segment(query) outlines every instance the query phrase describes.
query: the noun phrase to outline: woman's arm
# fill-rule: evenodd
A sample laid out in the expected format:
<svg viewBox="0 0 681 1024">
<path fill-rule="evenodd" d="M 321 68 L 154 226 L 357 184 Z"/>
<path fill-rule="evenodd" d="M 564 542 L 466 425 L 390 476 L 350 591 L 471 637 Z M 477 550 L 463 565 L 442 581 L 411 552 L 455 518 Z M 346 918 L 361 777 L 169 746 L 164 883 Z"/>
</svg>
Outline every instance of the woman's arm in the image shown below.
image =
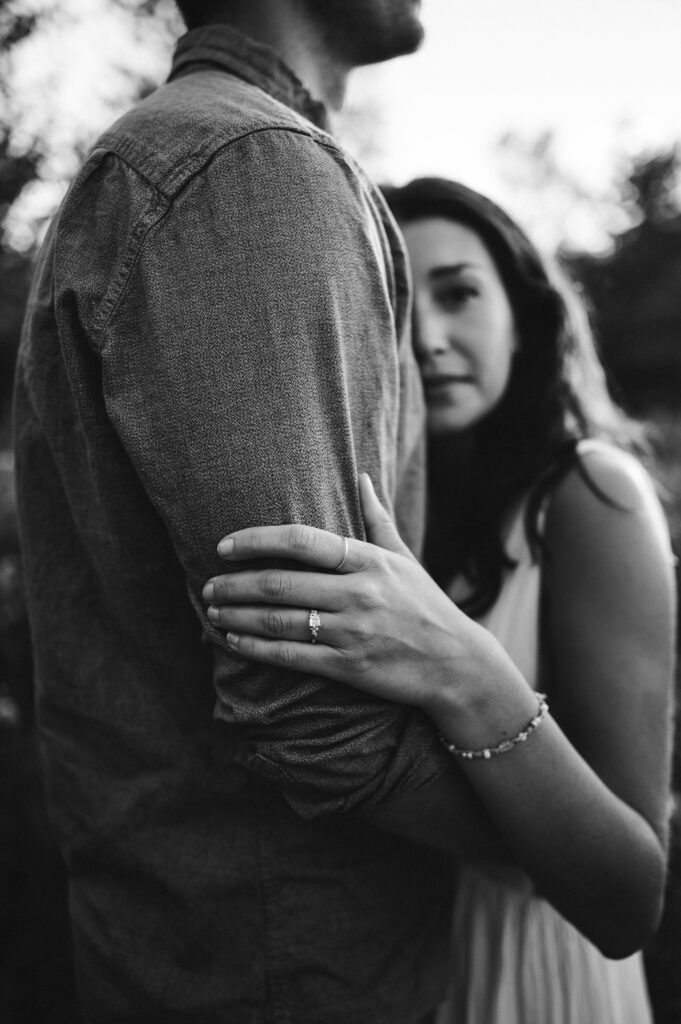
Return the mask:
<svg viewBox="0 0 681 1024">
<path fill-rule="evenodd" d="M 554 495 L 546 525 L 548 613 L 545 632 L 551 656 L 552 703 L 556 711 L 525 743 L 486 761 L 457 761 L 515 857 L 550 901 L 609 955 L 621 957 L 641 945 L 657 923 L 664 880 L 673 651 L 673 581 L 666 534 L 648 480 L 632 460 L 607 449 L 588 456 L 588 469 L 598 489 L 611 496 L 616 505 L 601 500 L 575 470 L 564 480 Z M 354 543 L 341 576 L 287 572 L 229 576 L 214 585 L 214 599 L 237 602 L 219 612 L 223 625 L 253 634 L 235 639 L 240 653 L 329 674 L 392 700 L 407 700 L 426 711 L 446 737 L 461 747 L 482 748 L 514 735 L 536 713 L 536 696 L 493 637 L 461 613 L 411 559 Z M 281 554 L 293 535 L 306 546 L 304 560 L 327 568 L 339 561 L 340 538 L 286 527 L 276 543 L 259 532 L 259 553 Z M 319 645 L 307 643 L 307 607 L 322 607 Z M 266 605 L 284 602 L 273 623 L 270 611 L 247 606 L 257 592 Z M 252 556 L 254 535 L 236 535 L 237 555 Z M 375 530 L 390 530 L 366 491 Z M 446 801 L 434 800 L 432 826 Z M 292 638 L 288 641 L 266 639 L 274 633 Z"/>
<path fill-rule="evenodd" d="M 674 652 L 674 581 L 666 526 L 648 478 L 632 459 L 604 446 L 586 456 L 585 467 L 596 489 L 613 503 L 602 500 L 575 468 L 553 494 L 546 525 L 544 646 L 547 664 L 545 680 L 553 714 L 531 738 L 508 755 L 466 765 L 467 776 L 517 858 L 545 896 L 610 956 L 627 954 L 655 930 L 661 909 L 666 857 Z M 521 699 L 521 689 L 506 682 L 502 692 L 486 686 L 479 706 L 463 701 L 470 746 L 484 746 L 495 732 Z M 442 732 L 463 731 L 462 702 L 444 700 L 430 709 Z"/>
<path fill-rule="evenodd" d="M 572 745 L 555 763 L 561 788 L 559 804 L 551 814 L 550 793 L 546 794 L 545 836 L 552 843 L 551 828 L 566 841 L 560 853 L 565 868 L 583 871 L 584 887 L 560 893 L 560 882 L 554 890 L 554 902 L 566 913 L 564 899 L 575 900 L 570 912 L 576 922 L 589 916 L 589 888 L 600 891 L 605 932 L 609 905 L 628 904 L 631 922 L 648 922 L 648 932 L 654 928 L 660 911 L 666 854 L 674 663 L 675 588 L 667 528 L 649 479 L 633 458 L 601 445 L 584 456 L 584 467 L 599 491 L 610 498 L 615 507 L 598 497 L 576 469 L 564 480 L 553 497 L 546 522 L 547 557 L 544 572 L 546 611 L 543 630 L 547 661 L 547 683 L 552 693 L 552 709 L 565 734 L 551 751 L 557 758 L 565 741 Z M 525 846 L 522 861 L 540 886 L 554 885 L 540 834 Z M 506 837 L 511 835 L 500 819 L 504 808 L 488 794 L 482 797 Z M 626 916 L 612 910 L 613 929 L 622 924 L 622 940 L 626 946 Z M 534 755 L 551 739 L 547 731 L 527 753 Z M 539 767 L 552 771 L 554 763 L 548 753 Z M 529 825 L 522 817 L 516 824 L 520 831 Z M 574 838 L 570 818 L 582 834 Z"/>
</svg>

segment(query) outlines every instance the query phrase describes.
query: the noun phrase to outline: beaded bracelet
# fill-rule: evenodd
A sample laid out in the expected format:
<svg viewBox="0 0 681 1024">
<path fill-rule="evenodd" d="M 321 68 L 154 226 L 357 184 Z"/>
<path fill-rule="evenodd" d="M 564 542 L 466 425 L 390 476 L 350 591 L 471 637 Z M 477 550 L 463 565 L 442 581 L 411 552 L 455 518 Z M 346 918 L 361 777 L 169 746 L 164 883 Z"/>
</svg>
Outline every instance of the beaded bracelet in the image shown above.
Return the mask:
<svg viewBox="0 0 681 1024">
<path fill-rule="evenodd" d="M 480 759 L 489 759 L 493 756 L 510 751 L 516 745 L 526 741 L 529 736 L 541 726 L 549 709 L 545 694 L 537 693 L 538 705 L 538 710 L 536 714 L 530 721 L 517 735 L 494 746 L 475 750 L 463 749 L 448 741 L 444 736 L 439 737 L 447 750 L 452 754 L 467 760 Z"/>
</svg>

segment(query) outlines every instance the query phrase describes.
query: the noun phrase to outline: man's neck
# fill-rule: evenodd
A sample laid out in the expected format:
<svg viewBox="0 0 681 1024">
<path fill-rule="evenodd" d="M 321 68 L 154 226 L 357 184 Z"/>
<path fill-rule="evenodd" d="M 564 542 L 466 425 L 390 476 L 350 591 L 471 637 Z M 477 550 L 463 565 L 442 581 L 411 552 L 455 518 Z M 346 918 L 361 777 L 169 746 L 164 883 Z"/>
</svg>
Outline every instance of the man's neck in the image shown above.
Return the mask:
<svg viewBox="0 0 681 1024">
<path fill-rule="evenodd" d="M 244 3 L 233 3 L 223 20 L 253 39 L 274 49 L 313 96 L 331 109 L 339 110 L 343 102 L 349 70 L 330 50 L 321 27 L 296 4 L 288 0 L 252 0 Z"/>
</svg>

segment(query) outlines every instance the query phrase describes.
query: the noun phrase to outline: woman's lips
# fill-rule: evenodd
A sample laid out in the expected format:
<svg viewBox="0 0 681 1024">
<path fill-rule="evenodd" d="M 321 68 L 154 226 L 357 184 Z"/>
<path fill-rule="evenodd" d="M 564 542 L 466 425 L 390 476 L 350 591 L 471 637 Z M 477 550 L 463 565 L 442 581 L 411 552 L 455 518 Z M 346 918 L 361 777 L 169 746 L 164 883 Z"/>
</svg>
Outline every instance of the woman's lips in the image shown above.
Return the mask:
<svg viewBox="0 0 681 1024">
<path fill-rule="evenodd" d="M 457 400 L 457 392 L 459 387 L 474 384 L 474 378 L 470 375 L 451 375 L 423 378 L 424 393 L 427 401 L 437 403 L 442 402 L 446 404 Z"/>
<path fill-rule="evenodd" d="M 443 388 L 453 384 L 468 384 L 473 383 L 473 379 L 472 375 L 461 374 L 456 376 L 452 374 L 434 377 L 423 377 L 423 383 L 425 390 L 433 390 Z"/>
</svg>

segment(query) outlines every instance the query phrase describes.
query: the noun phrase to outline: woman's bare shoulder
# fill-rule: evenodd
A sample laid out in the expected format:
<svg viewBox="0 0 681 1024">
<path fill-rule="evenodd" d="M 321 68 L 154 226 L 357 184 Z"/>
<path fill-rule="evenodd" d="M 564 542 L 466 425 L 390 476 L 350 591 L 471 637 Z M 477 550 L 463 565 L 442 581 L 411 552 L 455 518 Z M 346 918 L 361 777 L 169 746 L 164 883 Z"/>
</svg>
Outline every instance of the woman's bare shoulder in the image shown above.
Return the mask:
<svg viewBox="0 0 681 1024">
<path fill-rule="evenodd" d="M 589 541 L 595 541 L 603 549 L 620 544 L 636 543 L 637 538 L 645 544 L 646 551 L 656 547 L 665 559 L 672 559 L 667 523 L 652 478 L 639 460 L 629 453 L 603 441 L 589 440 L 579 444 L 574 465 L 555 488 L 548 505 L 546 517 L 546 540 L 549 548 L 573 540 L 589 546 Z"/>
</svg>

